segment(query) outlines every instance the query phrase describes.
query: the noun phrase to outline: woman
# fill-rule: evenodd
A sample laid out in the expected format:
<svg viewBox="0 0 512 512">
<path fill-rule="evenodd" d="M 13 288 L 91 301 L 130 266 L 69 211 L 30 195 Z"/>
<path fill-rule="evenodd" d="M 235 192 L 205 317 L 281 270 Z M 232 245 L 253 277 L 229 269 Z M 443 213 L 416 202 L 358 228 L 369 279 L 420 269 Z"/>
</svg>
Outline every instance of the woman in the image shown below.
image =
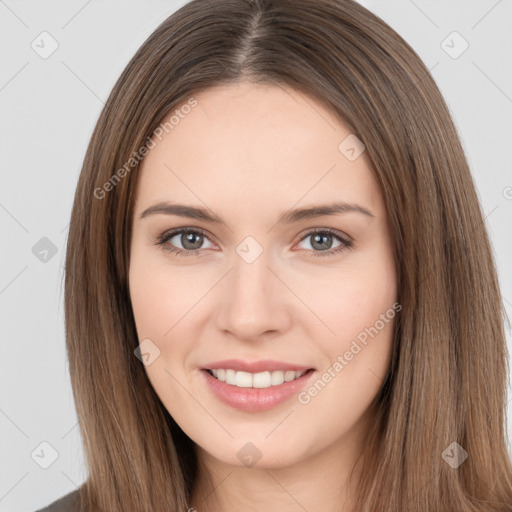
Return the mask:
<svg viewBox="0 0 512 512">
<path fill-rule="evenodd" d="M 500 294 L 490 246 L 468 165 L 444 100 L 420 58 L 389 26 L 354 1 L 335 0 L 194 0 L 169 17 L 140 48 L 116 83 L 93 133 L 78 184 L 71 221 L 66 264 L 66 328 L 71 377 L 90 476 L 81 488 L 47 510 L 157 511 L 184 510 L 466 511 L 512 511 L 512 473 L 504 429 L 506 350 Z"/>
</svg>

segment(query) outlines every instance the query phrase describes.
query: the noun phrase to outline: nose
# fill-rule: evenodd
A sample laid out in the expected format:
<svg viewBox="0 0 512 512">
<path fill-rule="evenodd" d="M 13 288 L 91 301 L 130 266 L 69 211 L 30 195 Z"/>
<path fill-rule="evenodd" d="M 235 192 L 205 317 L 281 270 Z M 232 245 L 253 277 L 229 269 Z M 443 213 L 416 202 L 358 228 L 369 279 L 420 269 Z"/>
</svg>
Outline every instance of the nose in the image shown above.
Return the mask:
<svg viewBox="0 0 512 512">
<path fill-rule="evenodd" d="M 217 326 L 223 333 L 239 340 L 255 341 L 264 338 L 280 336 L 291 327 L 292 319 L 293 295 L 280 278 L 270 263 L 264 251 L 255 261 L 249 263 L 236 254 L 230 271 L 218 288 L 216 319 Z"/>
</svg>

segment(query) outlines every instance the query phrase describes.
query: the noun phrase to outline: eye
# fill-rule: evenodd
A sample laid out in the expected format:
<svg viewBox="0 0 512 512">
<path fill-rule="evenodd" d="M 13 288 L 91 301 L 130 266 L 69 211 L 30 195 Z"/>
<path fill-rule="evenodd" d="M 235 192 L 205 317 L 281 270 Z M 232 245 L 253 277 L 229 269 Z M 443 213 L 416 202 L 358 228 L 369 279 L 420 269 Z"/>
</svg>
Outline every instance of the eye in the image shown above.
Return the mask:
<svg viewBox="0 0 512 512">
<path fill-rule="evenodd" d="M 161 246 L 165 250 L 172 253 L 186 256 L 198 254 L 205 240 L 209 240 L 204 232 L 198 229 L 185 228 L 181 228 L 163 234 L 162 236 L 157 239 L 156 243 Z M 181 248 L 176 246 L 176 244 L 181 244 Z"/>
<path fill-rule="evenodd" d="M 332 255 L 351 248 L 353 244 L 352 240 L 338 232 L 329 228 L 324 228 L 326 229 L 309 231 L 301 240 L 301 242 L 305 241 L 309 239 L 312 241 L 308 244 L 314 249 L 309 256 L 313 257 L 322 257 Z M 334 249 L 332 249 L 333 243 L 333 239 L 337 239 L 339 243 Z"/>
<path fill-rule="evenodd" d="M 202 251 L 204 242 L 209 240 L 204 231 L 196 228 L 181 228 L 165 233 L 157 238 L 155 243 L 161 246 L 165 251 L 182 256 L 199 255 Z M 353 243 L 349 238 L 338 232 L 329 228 L 311 230 L 301 239 L 301 243 L 311 238 L 310 246 L 312 250 L 307 249 L 310 257 L 327 256 L 335 254 L 352 247 Z M 332 249 L 334 239 L 338 240 L 338 244 Z M 205 248 L 210 248 L 213 246 L 210 241 L 210 247 Z M 177 246 L 179 243 L 181 247 Z"/>
</svg>

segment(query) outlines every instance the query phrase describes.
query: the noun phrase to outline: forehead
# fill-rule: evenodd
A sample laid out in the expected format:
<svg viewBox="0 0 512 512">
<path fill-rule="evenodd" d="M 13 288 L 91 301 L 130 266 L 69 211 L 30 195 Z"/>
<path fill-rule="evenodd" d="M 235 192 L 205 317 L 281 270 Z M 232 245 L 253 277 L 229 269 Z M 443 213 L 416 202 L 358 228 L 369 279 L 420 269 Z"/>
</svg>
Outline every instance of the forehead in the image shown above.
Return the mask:
<svg viewBox="0 0 512 512">
<path fill-rule="evenodd" d="M 261 209 L 261 201 L 290 208 L 303 198 L 313 202 L 317 200 L 361 200 L 371 204 L 378 201 L 379 192 L 365 153 L 351 162 L 338 147 L 351 133 L 345 124 L 317 100 L 289 87 L 243 82 L 209 89 L 193 95 L 195 107 L 183 108 L 187 101 L 173 108 L 164 121 L 174 114 L 172 127 L 154 139 L 156 145 L 143 160 L 140 169 L 138 198 L 142 203 L 141 208 L 150 201 L 173 199 L 177 197 L 197 202 L 198 197 L 206 203 L 223 198 L 222 207 Z"/>
</svg>

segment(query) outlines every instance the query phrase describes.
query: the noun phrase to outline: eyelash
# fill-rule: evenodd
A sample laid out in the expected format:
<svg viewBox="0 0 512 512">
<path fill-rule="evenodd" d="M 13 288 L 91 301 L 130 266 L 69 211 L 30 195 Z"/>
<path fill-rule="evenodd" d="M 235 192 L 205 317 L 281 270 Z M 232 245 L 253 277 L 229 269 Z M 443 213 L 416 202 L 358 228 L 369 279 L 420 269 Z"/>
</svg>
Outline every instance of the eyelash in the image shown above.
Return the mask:
<svg viewBox="0 0 512 512">
<path fill-rule="evenodd" d="M 169 245 L 166 245 L 168 241 L 177 235 L 185 233 L 199 234 L 209 239 L 207 235 L 203 230 L 196 228 L 181 228 L 163 233 L 163 234 L 156 238 L 155 244 L 161 246 L 163 250 L 181 256 L 191 256 L 198 255 L 202 250 L 200 249 L 190 250 L 175 248 Z M 324 251 L 307 251 L 312 253 L 309 257 L 322 257 L 331 256 L 352 248 L 353 244 L 351 240 L 332 229 L 327 228 L 308 231 L 300 240 L 301 242 L 309 236 L 316 234 L 328 234 L 338 239 L 341 243 L 337 248 Z"/>
</svg>

